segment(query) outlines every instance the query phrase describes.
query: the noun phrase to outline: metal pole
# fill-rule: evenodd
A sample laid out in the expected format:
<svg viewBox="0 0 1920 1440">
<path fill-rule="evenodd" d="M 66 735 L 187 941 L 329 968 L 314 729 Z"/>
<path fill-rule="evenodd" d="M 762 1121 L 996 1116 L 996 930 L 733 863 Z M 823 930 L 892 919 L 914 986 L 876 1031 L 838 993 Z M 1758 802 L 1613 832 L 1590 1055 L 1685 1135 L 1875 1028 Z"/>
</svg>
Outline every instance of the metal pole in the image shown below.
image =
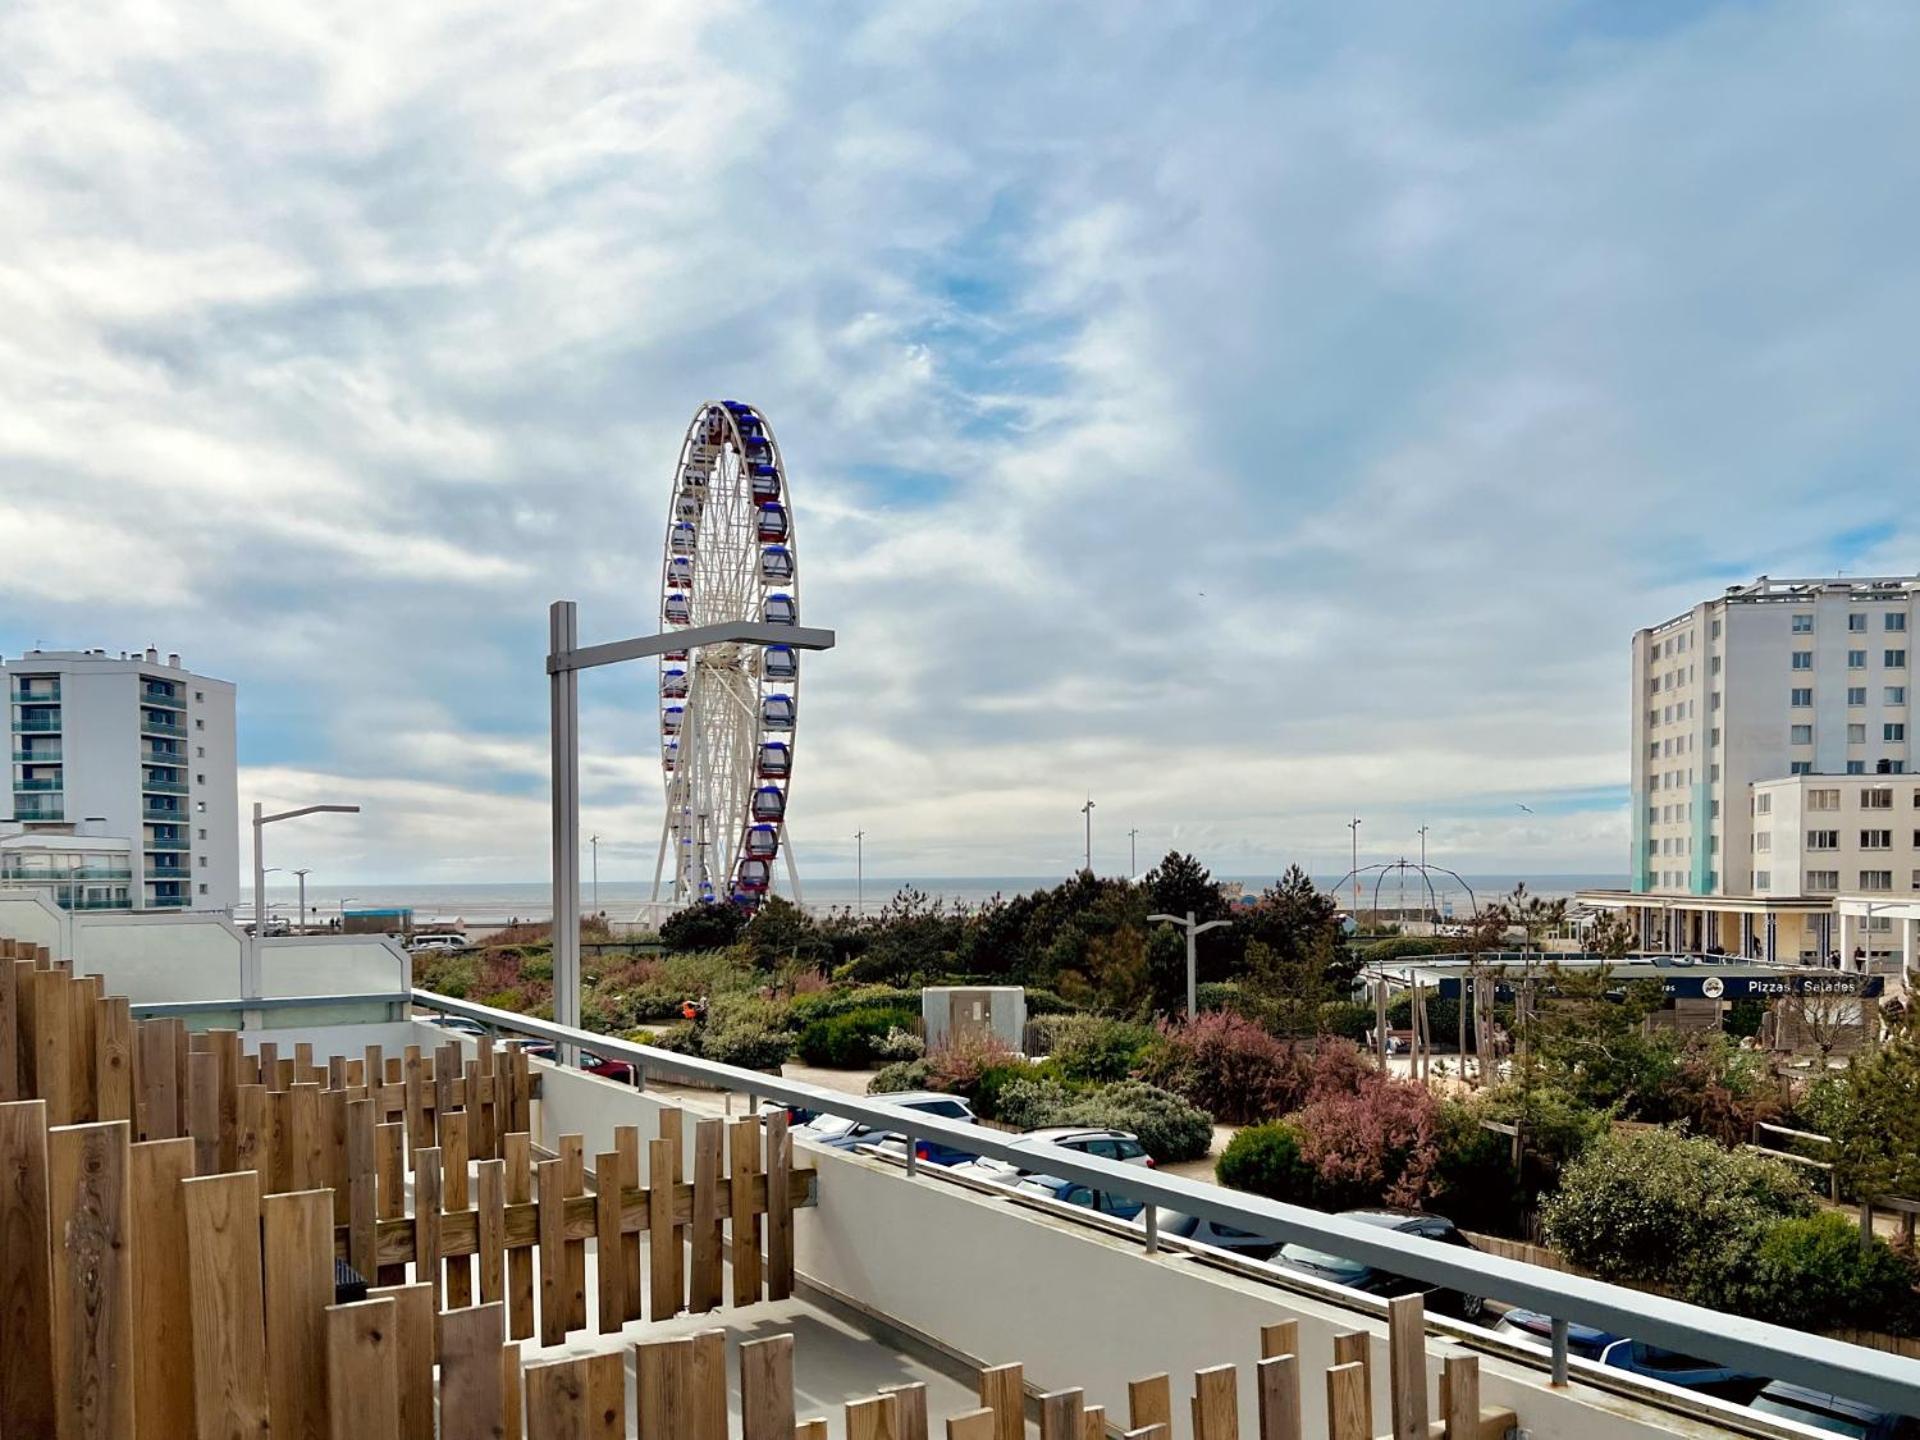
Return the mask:
<svg viewBox="0 0 1920 1440">
<path fill-rule="evenodd" d="M 306 877 L 310 870 L 303 868 L 294 871 L 298 879 L 299 892 L 298 909 L 298 921 L 300 933 L 304 934 L 307 927 L 307 910 L 305 892 Z"/>
<path fill-rule="evenodd" d="M 1191 1021 L 1197 1016 L 1197 914 L 1190 910 L 1186 915 L 1187 997 L 1187 1019 Z"/>
<path fill-rule="evenodd" d="M 1129 880 L 1135 878 L 1139 875 L 1137 861 L 1137 837 L 1138 833 L 1137 829 L 1129 829 L 1130 855 Z"/>
<path fill-rule="evenodd" d="M 1091 857 L 1091 813 L 1095 806 L 1089 795 L 1081 813 L 1085 816 L 1086 832 L 1085 868 L 1088 874 L 1092 874 Z"/>
<path fill-rule="evenodd" d="M 600 911 L 598 888 L 597 853 L 598 837 L 596 834 L 590 837 L 591 852 L 593 909 L 597 915 Z"/>
<path fill-rule="evenodd" d="M 263 829 L 262 808 L 261 802 L 254 802 L 252 809 L 254 883 L 253 894 L 253 932 L 256 939 L 264 936 L 265 928 Z"/>
<path fill-rule="evenodd" d="M 1349 826 L 1352 837 L 1352 897 L 1353 918 L 1356 934 L 1359 927 L 1359 905 L 1357 843 L 1358 829 L 1361 823 L 1360 818 L 1356 817 L 1350 821 Z"/>
<path fill-rule="evenodd" d="M 550 730 L 552 761 L 551 785 L 553 926 L 552 947 L 554 1013 L 555 1023 L 578 1029 L 580 1021 L 579 928 L 577 671 L 565 667 L 552 669 Z M 571 601 L 555 601 L 550 608 L 550 656 L 567 655 L 578 647 L 577 604 Z M 563 1046 L 562 1063 L 574 1064 L 574 1046 Z"/>
<path fill-rule="evenodd" d="M 864 911 L 863 886 L 863 850 L 864 830 L 855 833 L 856 845 L 856 915 L 862 915 Z"/>
</svg>

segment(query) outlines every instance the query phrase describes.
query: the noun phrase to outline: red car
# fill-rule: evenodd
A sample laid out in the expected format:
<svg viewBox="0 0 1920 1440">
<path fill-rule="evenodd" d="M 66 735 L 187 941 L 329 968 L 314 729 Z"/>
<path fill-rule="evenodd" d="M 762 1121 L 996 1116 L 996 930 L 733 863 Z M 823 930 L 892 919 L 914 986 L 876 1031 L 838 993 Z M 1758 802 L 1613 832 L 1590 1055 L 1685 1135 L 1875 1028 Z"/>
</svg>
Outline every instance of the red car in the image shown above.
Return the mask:
<svg viewBox="0 0 1920 1440">
<path fill-rule="evenodd" d="M 603 1077 L 617 1080 L 630 1085 L 634 1083 L 634 1068 L 629 1062 L 604 1058 L 583 1050 L 580 1054 L 579 1068 Z M 556 1047 L 549 1042 L 532 1042 L 521 1047 L 530 1056 L 553 1062 L 556 1057 Z"/>
</svg>

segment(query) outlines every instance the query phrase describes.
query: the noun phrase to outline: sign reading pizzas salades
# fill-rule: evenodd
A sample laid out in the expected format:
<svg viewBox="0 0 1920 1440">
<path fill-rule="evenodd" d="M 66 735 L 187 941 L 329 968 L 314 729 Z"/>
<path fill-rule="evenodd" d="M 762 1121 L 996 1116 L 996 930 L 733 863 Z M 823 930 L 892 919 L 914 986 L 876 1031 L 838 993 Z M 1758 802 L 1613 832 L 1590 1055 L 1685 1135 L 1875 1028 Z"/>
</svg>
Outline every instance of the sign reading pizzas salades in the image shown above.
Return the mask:
<svg viewBox="0 0 1920 1440">
<path fill-rule="evenodd" d="M 1823 995 L 1877 998 L 1884 992 L 1884 976 L 1822 971 L 1805 972 L 1781 971 L 1762 974 L 1666 971 L 1656 974 L 1628 970 L 1617 973 L 1615 983 L 1621 987 L 1650 980 L 1660 983 L 1664 996 L 1673 999 L 1697 998 L 1734 1000 L 1749 999 L 1771 1000 L 1796 995 Z M 1454 976 L 1440 979 L 1437 991 L 1442 998 L 1459 998 L 1461 981 Z M 1499 999 L 1511 998 L 1514 986 L 1504 978 L 1495 985 Z"/>
</svg>

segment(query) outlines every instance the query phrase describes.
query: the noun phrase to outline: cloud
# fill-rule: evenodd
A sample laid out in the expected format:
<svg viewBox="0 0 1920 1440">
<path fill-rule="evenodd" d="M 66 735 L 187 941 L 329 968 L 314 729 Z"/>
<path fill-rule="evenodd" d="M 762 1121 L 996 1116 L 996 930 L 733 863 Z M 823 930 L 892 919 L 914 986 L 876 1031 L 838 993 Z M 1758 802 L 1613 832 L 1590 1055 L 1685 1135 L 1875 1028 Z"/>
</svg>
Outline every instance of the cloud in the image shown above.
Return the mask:
<svg viewBox="0 0 1920 1440">
<path fill-rule="evenodd" d="M 240 684 L 244 786 L 351 789 L 387 807 L 338 862 L 364 880 L 526 878 L 544 869 L 545 604 L 577 597 L 588 642 L 650 628 L 678 435 L 701 399 L 743 395 L 771 415 L 793 473 L 807 620 L 837 628 L 840 648 L 808 661 L 793 819 L 803 858 L 842 867 L 857 827 L 900 873 L 1045 873 L 1078 863 L 1080 801 L 1096 792 L 1098 831 L 1199 846 L 1224 871 L 1346 854 L 1348 817 L 1389 856 L 1424 822 L 1435 853 L 1488 869 L 1620 871 L 1625 854 L 1628 635 L 1753 572 L 1912 568 L 1914 268 L 1913 15 L 1876 6 L 1556 7 L 1467 15 L 1404 3 L 1370 15 L 1173 4 L 1141 9 L 880 5 L 853 17 L 755 4 L 144 7 L 97 6 L 83 36 L 59 6 L 27 2 L 0 16 L 0 536 L 0 645 L 156 643 Z M 657 718 L 646 673 L 583 680 L 587 795 L 609 843 L 646 848 L 658 832 Z"/>
</svg>

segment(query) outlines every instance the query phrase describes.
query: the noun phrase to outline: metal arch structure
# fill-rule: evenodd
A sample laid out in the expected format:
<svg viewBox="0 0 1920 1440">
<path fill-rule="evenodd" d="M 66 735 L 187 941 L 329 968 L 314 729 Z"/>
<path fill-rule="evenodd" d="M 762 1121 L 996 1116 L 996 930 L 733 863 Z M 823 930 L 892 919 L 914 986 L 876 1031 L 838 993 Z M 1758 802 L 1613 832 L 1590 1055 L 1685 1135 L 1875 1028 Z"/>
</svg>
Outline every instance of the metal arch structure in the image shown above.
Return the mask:
<svg viewBox="0 0 1920 1440">
<path fill-rule="evenodd" d="M 660 659 L 660 746 L 667 805 L 652 894 L 660 902 L 663 876 L 670 864 L 668 899 L 675 908 L 704 901 L 728 901 L 752 910 L 771 889 L 774 866 L 783 855 L 795 901 L 800 899 L 799 877 L 786 831 L 786 803 L 791 781 L 799 702 L 798 650 L 788 643 L 701 642 L 701 631 L 724 624 L 798 627 L 800 574 L 784 460 L 766 417 L 743 401 L 704 402 L 694 414 L 676 459 L 662 556 L 660 611 L 662 633 L 688 635 L 687 647 L 666 652 Z"/>
<path fill-rule="evenodd" d="M 1418 873 L 1428 893 L 1429 907 L 1435 921 L 1440 917 L 1436 891 L 1430 874 L 1438 873 L 1451 878 L 1465 891 L 1469 899 L 1472 913 L 1477 914 L 1479 910 L 1477 895 L 1460 874 L 1446 867 L 1402 859 L 1397 861 L 1371 864 L 1351 870 L 1341 877 L 1330 892 L 1337 896 L 1341 886 L 1361 875 L 1374 874 L 1373 899 L 1373 911 L 1378 913 L 1380 885 L 1387 873 L 1397 871 Z"/>
</svg>

